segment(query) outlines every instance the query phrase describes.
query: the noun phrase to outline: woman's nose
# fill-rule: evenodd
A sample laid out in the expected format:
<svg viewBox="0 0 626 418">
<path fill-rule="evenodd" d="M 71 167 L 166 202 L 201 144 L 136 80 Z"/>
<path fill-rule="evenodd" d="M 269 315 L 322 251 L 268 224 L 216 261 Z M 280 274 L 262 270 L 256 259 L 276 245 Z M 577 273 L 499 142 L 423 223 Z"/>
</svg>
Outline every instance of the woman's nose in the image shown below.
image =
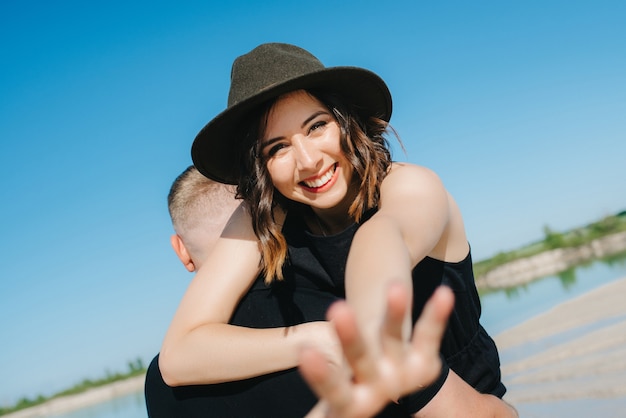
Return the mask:
<svg viewBox="0 0 626 418">
<path fill-rule="evenodd" d="M 322 161 L 320 153 L 312 142 L 304 138 L 294 141 L 295 155 L 297 168 L 300 170 L 316 170 Z"/>
</svg>

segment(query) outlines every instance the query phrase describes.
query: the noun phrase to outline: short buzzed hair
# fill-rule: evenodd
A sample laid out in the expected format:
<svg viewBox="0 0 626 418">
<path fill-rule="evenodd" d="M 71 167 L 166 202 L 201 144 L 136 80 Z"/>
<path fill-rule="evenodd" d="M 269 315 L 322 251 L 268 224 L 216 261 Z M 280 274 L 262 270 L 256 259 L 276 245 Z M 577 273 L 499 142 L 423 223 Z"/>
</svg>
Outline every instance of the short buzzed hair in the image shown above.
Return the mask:
<svg viewBox="0 0 626 418">
<path fill-rule="evenodd" d="M 173 183 L 168 194 L 168 208 L 174 229 L 181 238 L 195 262 L 203 261 L 217 239 L 238 203 L 235 197 L 235 186 L 219 183 L 204 177 L 194 166 L 190 166 L 179 175 Z"/>
</svg>

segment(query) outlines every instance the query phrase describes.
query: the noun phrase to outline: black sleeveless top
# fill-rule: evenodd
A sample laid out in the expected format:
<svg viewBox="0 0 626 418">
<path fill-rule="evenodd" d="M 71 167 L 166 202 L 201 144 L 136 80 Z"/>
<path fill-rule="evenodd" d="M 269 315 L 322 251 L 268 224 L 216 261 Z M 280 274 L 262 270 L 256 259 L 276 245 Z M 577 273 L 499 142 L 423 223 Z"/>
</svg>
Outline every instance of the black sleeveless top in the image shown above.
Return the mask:
<svg viewBox="0 0 626 418">
<path fill-rule="evenodd" d="M 326 237 L 316 236 L 309 233 L 301 217 L 293 212 L 286 220 L 282 231 L 288 242 L 288 258 L 283 272 L 286 279 L 265 286 L 262 275 L 258 277 L 238 305 L 231 319 L 230 324 L 255 328 L 265 328 L 291 326 L 306 322 L 324 320 L 327 309 L 334 302 L 345 297 L 344 275 L 346 262 L 351 243 L 359 225 L 353 224 L 341 233 Z M 181 416 L 192 418 L 211 417 L 290 418 L 303 416 L 316 404 L 316 398 L 295 368 L 240 381 L 210 385 L 200 385 L 171 388 L 163 383 L 156 357 L 149 367 L 146 379 L 146 401 L 150 418 Z M 479 323 L 480 303 L 474 281 L 470 255 L 460 263 L 447 263 L 427 257 L 413 269 L 413 294 L 414 299 L 413 320 L 417 319 L 425 302 L 440 283 L 447 285 L 455 292 L 455 306 L 441 345 L 442 358 L 446 364 L 478 391 L 501 397 L 506 390 L 500 381 L 499 359 L 495 344 Z M 425 405 L 432 396 L 422 396 L 419 392 L 402 400 L 401 404 L 390 404 L 376 417 L 383 418 L 405 418 Z"/>
<path fill-rule="evenodd" d="M 427 257 L 415 266 L 412 273 L 413 283 L 413 324 L 417 320 L 426 302 L 439 285 L 448 285 L 455 293 L 455 305 L 442 341 L 441 349 L 442 357 L 450 368 L 469 384 L 482 393 L 488 393 L 502 397 L 507 390 L 501 382 L 500 363 L 497 349 L 493 340 L 479 323 L 481 312 L 481 304 L 474 280 L 471 253 L 465 259 L 457 263 L 446 262 Z M 294 294 L 321 291 L 326 292 L 339 298 L 345 298 L 345 287 L 344 278 L 346 261 L 352 240 L 359 226 L 354 224 L 338 234 L 330 236 L 319 236 L 309 233 L 301 217 L 288 215 L 283 228 L 283 233 L 289 246 L 288 276 L 293 282 L 290 286 L 295 290 Z M 314 299 L 293 309 L 303 309 L 302 318 L 306 320 L 306 312 L 313 308 L 310 304 L 315 304 Z M 370 211 L 363 221 L 364 223 L 374 212 Z M 322 307 L 327 308 L 329 304 Z"/>
</svg>

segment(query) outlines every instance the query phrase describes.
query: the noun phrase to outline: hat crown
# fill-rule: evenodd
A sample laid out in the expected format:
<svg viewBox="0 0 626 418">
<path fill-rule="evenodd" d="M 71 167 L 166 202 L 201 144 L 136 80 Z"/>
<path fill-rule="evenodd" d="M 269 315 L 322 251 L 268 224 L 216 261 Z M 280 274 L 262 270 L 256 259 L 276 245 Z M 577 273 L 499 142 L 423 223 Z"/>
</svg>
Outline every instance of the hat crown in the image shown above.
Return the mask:
<svg viewBox="0 0 626 418">
<path fill-rule="evenodd" d="M 228 108 L 257 95 L 263 91 L 269 89 L 273 86 L 325 68 L 323 64 L 314 56 L 307 51 L 294 45 L 279 43 L 270 43 L 260 45 L 248 53 L 239 57 L 234 61 L 231 72 L 231 85 L 228 98 Z"/>
</svg>

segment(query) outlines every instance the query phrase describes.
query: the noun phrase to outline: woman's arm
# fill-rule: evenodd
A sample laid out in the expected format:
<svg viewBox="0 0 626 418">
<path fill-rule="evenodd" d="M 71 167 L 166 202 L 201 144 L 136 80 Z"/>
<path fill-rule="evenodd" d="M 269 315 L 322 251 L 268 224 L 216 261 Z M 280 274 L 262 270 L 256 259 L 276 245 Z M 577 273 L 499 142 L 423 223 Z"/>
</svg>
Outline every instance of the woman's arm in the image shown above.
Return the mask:
<svg viewBox="0 0 626 418">
<path fill-rule="evenodd" d="M 426 168 L 403 164 L 396 165 L 384 181 L 381 190 L 380 210 L 357 231 L 351 248 L 346 269 L 346 293 L 348 302 L 354 309 L 358 325 L 363 333 L 364 340 L 377 358 L 383 358 L 375 351 L 380 349 L 376 342 L 376 334 L 382 323 L 385 305 L 383 296 L 393 281 L 401 281 L 412 290 L 411 269 L 426 256 L 456 263 L 466 257 L 469 249 L 460 212 L 454 201 L 435 174 Z M 444 384 L 432 401 L 414 416 L 443 417 L 457 416 L 470 417 L 516 417 L 515 411 L 503 401 L 495 396 L 481 394 L 451 371 Z M 405 320 L 405 340 L 409 335 L 410 317 L 408 313 Z M 407 386 L 401 389 L 405 394 L 420 388 Z"/>
<path fill-rule="evenodd" d="M 450 197 L 436 174 L 426 168 L 405 164 L 395 164 L 382 184 L 379 211 L 359 228 L 352 243 L 346 267 L 346 293 L 348 301 L 355 311 L 358 324 L 364 333 L 366 341 L 374 341 L 384 314 L 385 304 L 381 295 L 385 294 L 390 283 L 397 281 L 402 282 L 408 289 L 412 289 L 412 281 L 411 271 L 416 264 L 428 255 L 435 255 L 441 259 L 456 257 L 460 260 L 467 256 L 468 246 L 462 228 L 451 228 L 459 222 L 450 218 L 457 215 L 451 210 Z M 407 315 L 406 332 L 410 331 L 410 315 Z M 451 233 L 456 233 L 455 241 L 451 242 Z"/>
<path fill-rule="evenodd" d="M 410 343 L 402 339 L 398 332 L 404 312 L 409 310 L 410 295 L 403 286 L 392 286 L 387 296 L 387 314 L 385 322 L 379 333 L 379 343 L 382 348 L 382 355 L 374 357 L 363 341 L 351 308 L 345 304 L 335 304 L 329 311 L 329 316 L 335 327 L 348 361 L 354 373 L 352 378 L 328 366 L 322 354 L 311 349 L 301 352 L 300 371 L 321 400 L 306 418 L 336 417 L 347 418 L 372 416 L 392 399 L 399 397 L 398 390 L 405 391 L 411 386 L 425 385 L 437 378 L 440 363 L 439 348 L 453 304 L 453 294 L 451 290 L 443 286 L 436 290 L 425 306 L 418 320 Z M 444 385 L 428 405 L 413 416 L 417 418 L 424 417 L 518 417 L 517 413 L 513 407 L 493 395 L 479 394 L 451 370 Z"/>
<path fill-rule="evenodd" d="M 249 215 L 241 206 L 235 213 L 212 252 L 194 277 L 181 301 L 164 339 L 159 359 L 159 363 L 164 380 L 170 386 L 217 383 L 248 378 L 297 366 L 297 350 L 307 340 L 321 340 L 320 344 L 331 345 L 334 337 L 330 326 L 324 322 L 310 323 L 288 328 L 254 329 L 229 325 L 228 322 L 241 298 L 247 291 L 259 272 L 260 256 L 256 237 L 252 229 Z"/>
<path fill-rule="evenodd" d="M 379 331 L 378 339 L 382 355 L 374 357 L 364 342 L 354 317 L 354 310 L 344 302 L 335 303 L 328 312 L 328 317 L 335 327 L 348 363 L 353 371 L 351 376 L 327 365 L 323 355 L 314 349 L 301 351 L 300 370 L 304 378 L 321 400 L 306 418 L 315 418 L 329 416 L 347 418 L 372 416 L 386 405 L 390 399 L 397 399 L 405 387 L 427 385 L 439 376 L 441 363 L 440 354 L 440 345 L 454 301 L 453 291 L 443 286 L 436 290 L 425 306 L 417 322 L 410 342 L 403 339 L 400 332 L 405 312 L 409 311 L 411 298 L 407 288 L 396 284 L 390 288 L 387 297 L 387 312 L 383 327 Z"/>
</svg>

